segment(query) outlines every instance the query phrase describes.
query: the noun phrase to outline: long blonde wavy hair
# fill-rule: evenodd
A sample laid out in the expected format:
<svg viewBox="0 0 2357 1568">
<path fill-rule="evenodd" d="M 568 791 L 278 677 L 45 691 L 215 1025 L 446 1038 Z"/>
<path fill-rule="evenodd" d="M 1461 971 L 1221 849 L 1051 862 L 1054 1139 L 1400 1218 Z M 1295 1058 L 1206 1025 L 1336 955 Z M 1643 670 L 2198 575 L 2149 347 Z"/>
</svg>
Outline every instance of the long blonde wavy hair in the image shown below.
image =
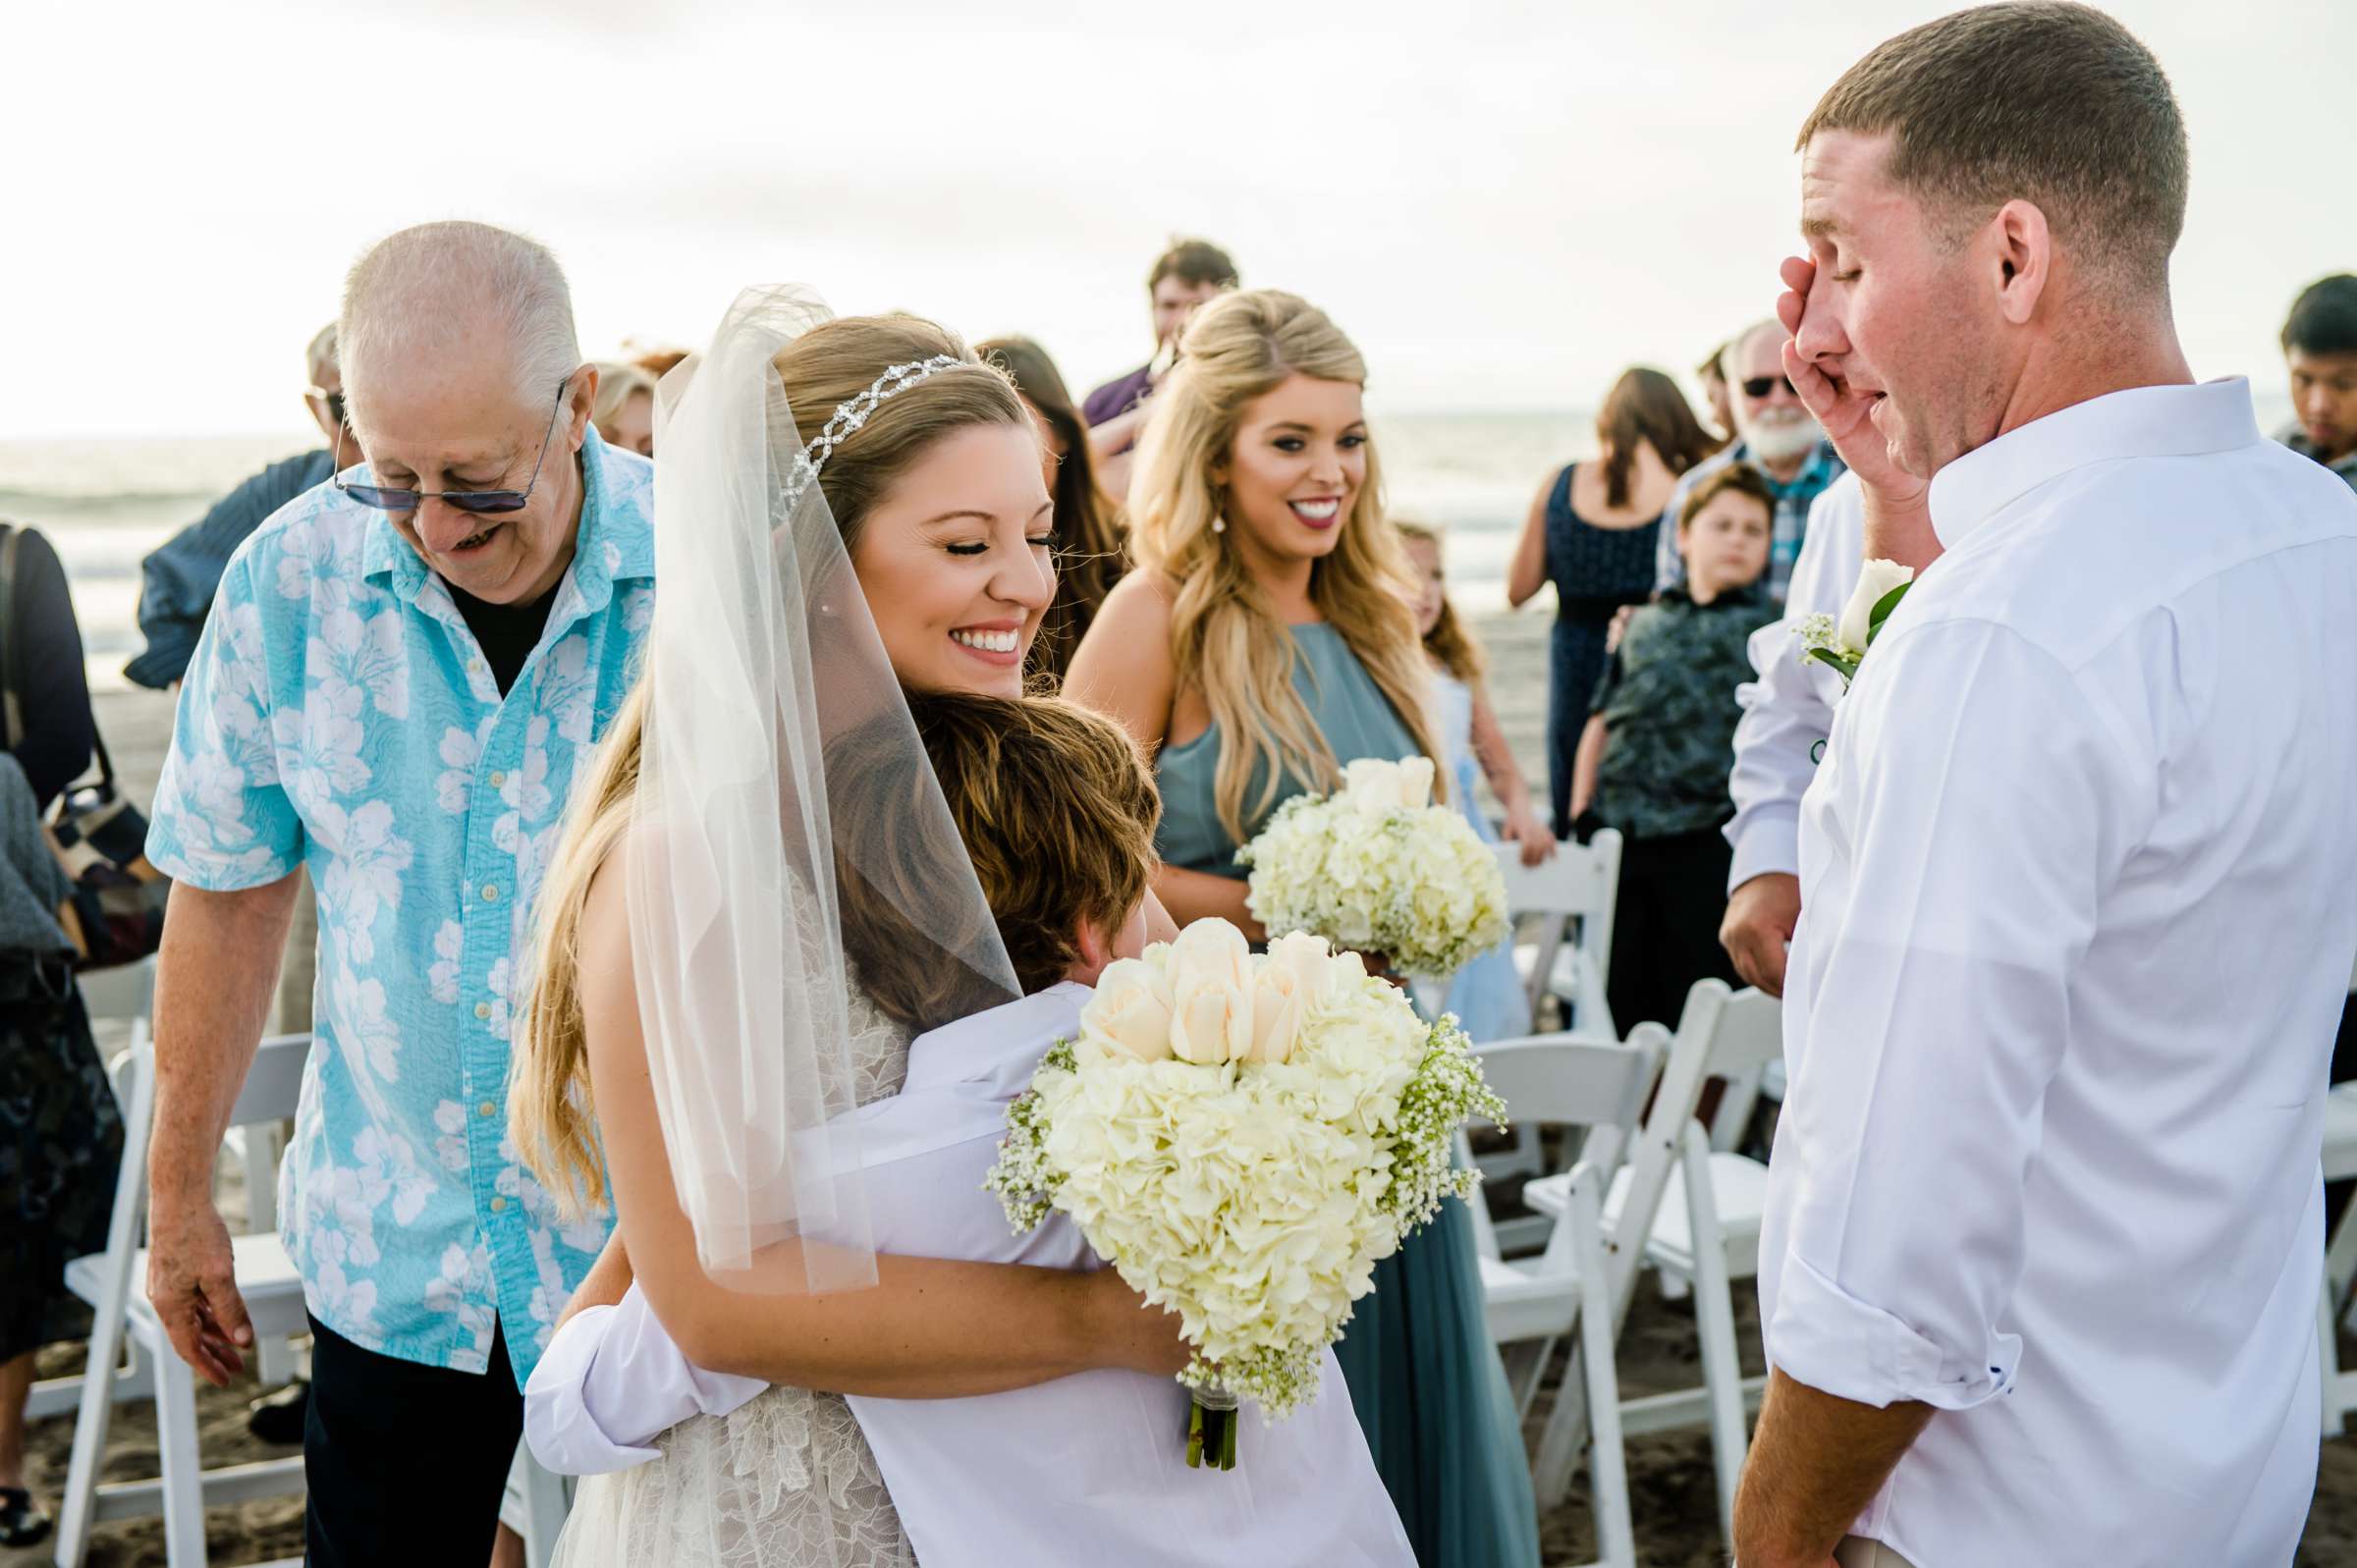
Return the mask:
<svg viewBox="0 0 2357 1568">
<path fill-rule="evenodd" d="M 1293 686 L 1296 648 L 1289 628 L 1221 521 L 1226 497 L 1214 473 L 1229 461 L 1246 407 L 1295 374 L 1364 386 L 1367 369 L 1357 349 L 1327 316 L 1296 296 L 1271 289 L 1226 295 L 1202 308 L 1184 334 L 1180 365 L 1153 400 L 1128 497 L 1133 551 L 1142 568 L 1162 572 L 1175 590 L 1172 634 L 1179 684 L 1200 686 L 1221 735 L 1213 797 L 1220 823 L 1239 843 L 1273 806 L 1283 779 L 1290 776 L 1321 791 L 1340 783 L 1339 761 Z M 1366 476 L 1332 551 L 1311 568 L 1310 601 L 1356 656 L 1426 755 L 1438 758 L 1426 710 L 1430 680 L 1409 603 L 1413 573 L 1386 514 L 1380 468 L 1373 441 L 1366 446 Z M 1266 762 L 1263 787 L 1247 802 L 1252 773 Z"/>
<path fill-rule="evenodd" d="M 564 1210 L 574 1215 L 607 1202 L 603 1162 L 597 1150 L 580 995 L 579 939 L 582 914 L 592 883 L 630 826 L 640 767 L 648 689 L 641 678 L 619 711 L 606 737 L 575 784 L 535 909 L 531 990 L 512 1046 L 509 1125 L 522 1160 Z M 895 315 L 839 318 L 812 328 L 783 348 L 772 362 L 798 420 L 811 432 L 827 412 L 862 394 L 888 366 L 948 354 L 975 365 L 978 373 L 937 374 L 882 404 L 828 456 L 817 482 L 850 550 L 871 508 L 939 439 L 962 428 L 996 423 L 1032 430 L 1031 418 L 1005 373 L 981 364 L 958 336 L 921 317 Z"/>
</svg>

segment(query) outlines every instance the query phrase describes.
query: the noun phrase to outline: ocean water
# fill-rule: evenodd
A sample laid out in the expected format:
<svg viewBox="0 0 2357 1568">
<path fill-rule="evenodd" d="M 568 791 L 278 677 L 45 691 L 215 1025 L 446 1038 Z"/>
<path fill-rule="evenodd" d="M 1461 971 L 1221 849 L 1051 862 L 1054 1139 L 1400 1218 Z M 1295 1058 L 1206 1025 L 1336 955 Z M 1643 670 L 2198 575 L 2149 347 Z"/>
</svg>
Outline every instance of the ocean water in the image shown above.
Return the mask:
<svg viewBox="0 0 2357 1568">
<path fill-rule="evenodd" d="M 219 497 L 266 464 L 308 449 L 301 434 L 166 439 L 0 442 L 0 518 L 37 526 L 56 543 L 72 585 L 94 688 L 122 687 L 121 666 L 144 645 L 136 625 L 139 561 L 171 535 L 201 516 Z M 1452 590 L 1468 613 L 1504 608 L 1503 580 L 1515 536 L 1538 485 L 1557 467 L 1592 448 L 1591 417 L 1572 412 L 1376 416 L 1375 433 L 1396 512 L 1448 526 Z"/>
</svg>

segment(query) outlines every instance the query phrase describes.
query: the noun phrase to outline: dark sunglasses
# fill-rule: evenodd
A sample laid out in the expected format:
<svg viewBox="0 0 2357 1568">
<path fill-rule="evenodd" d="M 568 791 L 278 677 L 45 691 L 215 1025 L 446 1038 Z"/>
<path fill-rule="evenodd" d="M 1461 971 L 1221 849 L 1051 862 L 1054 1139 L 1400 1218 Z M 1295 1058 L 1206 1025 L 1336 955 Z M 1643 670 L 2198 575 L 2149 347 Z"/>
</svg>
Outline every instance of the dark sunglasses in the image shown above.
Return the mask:
<svg viewBox="0 0 2357 1568">
<path fill-rule="evenodd" d="M 1773 376 L 1749 378 L 1742 381 L 1740 387 L 1745 396 L 1755 401 L 1767 398 L 1780 382 L 1787 394 L 1797 397 L 1797 393 L 1790 378 L 1781 373 Z"/>
<path fill-rule="evenodd" d="M 331 480 L 336 489 L 363 505 L 386 512 L 413 512 L 424 500 L 437 499 L 457 510 L 475 514 L 508 514 L 523 510 L 536 484 L 566 390 L 572 377 L 561 380 L 531 477 L 523 490 L 500 490 L 432 492 L 345 483 L 339 476 Z M 340 424 L 334 461 L 340 471 L 343 428 Z"/>
<path fill-rule="evenodd" d="M 332 421 L 340 426 L 347 421 L 345 397 L 341 391 L 327 391 L 315 385 L 305 389 L 309 395 L 322 400 L 328 410 Z"/>
</svg>

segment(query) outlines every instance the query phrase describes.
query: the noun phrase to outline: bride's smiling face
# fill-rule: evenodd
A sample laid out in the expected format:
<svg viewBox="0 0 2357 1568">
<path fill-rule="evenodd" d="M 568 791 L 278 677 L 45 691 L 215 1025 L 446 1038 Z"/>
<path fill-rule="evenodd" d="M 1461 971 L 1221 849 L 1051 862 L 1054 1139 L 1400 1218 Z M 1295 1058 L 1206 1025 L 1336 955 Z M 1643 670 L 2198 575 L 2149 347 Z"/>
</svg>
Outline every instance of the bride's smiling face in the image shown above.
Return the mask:
<svg viewBox="0 0 2357 1568">
<path fill-rule="evenodd" d="M 1040 441 L 1032 427 L 994 424 L 965 427 L 936 441 L 871 508 L 863 519 L 850 558 L 887 654 L 904 685 L 1013 697 L 1022 693 L 1025 659 L 1056 587 L 1052 556 L 1052 507 L 1043 479 Z"/>
</svg>

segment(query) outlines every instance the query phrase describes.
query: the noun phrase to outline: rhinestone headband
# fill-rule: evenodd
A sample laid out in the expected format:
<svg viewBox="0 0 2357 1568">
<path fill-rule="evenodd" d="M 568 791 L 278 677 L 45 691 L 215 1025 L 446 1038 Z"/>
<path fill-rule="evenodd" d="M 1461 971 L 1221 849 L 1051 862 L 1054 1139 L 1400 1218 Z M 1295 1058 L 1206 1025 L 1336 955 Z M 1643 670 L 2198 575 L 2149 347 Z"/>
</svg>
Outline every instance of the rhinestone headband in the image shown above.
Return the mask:
<svg viewBox="0 0 2357 1568">
<path fill-rule="evenodd" d="M 945 353 L 925 359 L 893 365 L 861 395 L 838 406 L 832 418 L 795 458 L 784 483 L 783 507 L 791 510 L 817 479 L 820 469 L 834 450 L 864 424 L 880 405 L 944 370 L 970 362 Z"/>
</svg>

